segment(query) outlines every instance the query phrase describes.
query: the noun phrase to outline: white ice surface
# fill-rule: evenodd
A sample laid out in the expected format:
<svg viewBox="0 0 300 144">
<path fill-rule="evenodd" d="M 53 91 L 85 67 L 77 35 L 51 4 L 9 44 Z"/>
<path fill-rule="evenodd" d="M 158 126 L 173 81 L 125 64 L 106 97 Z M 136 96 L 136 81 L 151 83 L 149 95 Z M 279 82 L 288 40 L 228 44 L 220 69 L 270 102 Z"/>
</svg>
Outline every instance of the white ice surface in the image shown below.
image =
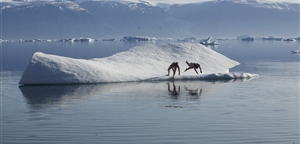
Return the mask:
<svg viewBox="0 0 300 144">
<path fill-rule="evenodd" d="M 34 53 L 32 59 L 23 74 L 19 84 L 68 84 L 91 83 L 123 82 L 134 81 L 148 81 L 169 80 L 173 78 L 170 76 L 166 76 L 168 67 L 172 62 L 176 61 L 179 63 L 181 75 L 179 77 L 177 72 L 175 76 L 175 80 L 179 79 L 183 80 L 208 79 L 220 80 L 225 79 L 239 79 L 255 77 L 258 76 L 256 74 L 244 73 L 229 73 L 229 69 L 239 64 L 239 63 L 224 56 L 200 44 L 184 43 L 179 44 L 164 44 L 160 45 L 154 44 L 148 44 L 134 47 L 127 51 L 115 54 L 109 57 L 92 59 L 88 60 L 82 59 L 77 59 L 54 55 L 46 54 L 39 52 Z M 188 67 L 185 62 L 187 60 L 190 62 L 196 62 L 201 65 L 203 73 L 198 74 L 192 69 L 186 72 L 183 71 Z M 172 71 L 170 71 L 170 75 L 172 75 Z"/>
</svg>

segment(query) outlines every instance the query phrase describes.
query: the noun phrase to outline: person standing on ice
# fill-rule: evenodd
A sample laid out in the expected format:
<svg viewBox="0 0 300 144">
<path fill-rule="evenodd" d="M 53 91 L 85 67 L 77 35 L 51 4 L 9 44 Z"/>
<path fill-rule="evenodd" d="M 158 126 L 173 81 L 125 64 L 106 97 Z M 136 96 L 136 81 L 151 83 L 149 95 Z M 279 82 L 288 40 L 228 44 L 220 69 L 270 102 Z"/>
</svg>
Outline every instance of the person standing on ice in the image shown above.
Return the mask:
<svg viewBox="0 0 300 144">
<path fill-rule="evenodd" d="M 199 68 L 200 69 L 200 73 L 202 73 L 202 70 L 200 64 L 196 63 L 188 63 L 188 61 L 186 61 L 186 63 L 189 67 L 185 69 L 185 71 L 184 72 L 190 69 L 194 68 L 194 69 L 198 75 L 198 73 L 196 69 Z"/>
<path fill-rule="evenodd" d="M 170 70 L 171 68 L 173 71 L 173 78 L 175 74 L 177 69 L 178 69 L 178 75 L 180 75 L 180 68 L 178 64 L 178 62 L 174 62 L 169 66 L 168 70 L 168 74 L 165 76 L 169 76 Z"/>
</svg>

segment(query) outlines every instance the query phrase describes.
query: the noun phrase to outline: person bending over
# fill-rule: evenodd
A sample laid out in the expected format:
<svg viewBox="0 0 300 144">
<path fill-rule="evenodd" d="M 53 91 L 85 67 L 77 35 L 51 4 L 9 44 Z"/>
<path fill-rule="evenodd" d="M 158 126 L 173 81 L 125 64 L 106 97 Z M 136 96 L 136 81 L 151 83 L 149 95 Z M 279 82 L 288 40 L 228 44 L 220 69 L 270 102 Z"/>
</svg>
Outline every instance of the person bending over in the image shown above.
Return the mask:
<svg viewBox="0 0 300 144">
<path fill-rule="evenodd" d="M 168 74 L 165 76 L 169 76 L 170 70 L 171 68 L 173 71 L 173 78 L 175 74 L 177 69 L 178 69 L 178 75 L 180 75 L 180 68 L 178 64 L 178 62 L 174 62 L 169 66 L 168 70 Z"/>
<path fill-rule="evenodd" d="M 195 69 L 199 68 L 200 69 L 200 73 L 202 73 L 202 70 L 200 64 L 196 63 L 188 63 L 188 61 L 186 61 L 186 63 L 189 67 L 185 69 L 185 71 L 184 72 L 188 70 L 193 68 L 196 72 L 198 74 L 197 70 Z"/>
</svg>

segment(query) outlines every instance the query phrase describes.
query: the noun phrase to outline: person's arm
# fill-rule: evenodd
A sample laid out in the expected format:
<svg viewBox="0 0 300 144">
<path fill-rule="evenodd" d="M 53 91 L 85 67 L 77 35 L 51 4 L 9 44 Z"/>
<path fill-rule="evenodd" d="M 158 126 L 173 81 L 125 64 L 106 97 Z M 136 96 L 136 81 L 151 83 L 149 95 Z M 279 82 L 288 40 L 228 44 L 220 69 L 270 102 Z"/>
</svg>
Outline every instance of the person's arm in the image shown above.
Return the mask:
<svg viewBox="0 0 300 144">
<path fill-rule="evenodd" d="M 180 75 L 180 68 L 178 64 L 178 75 Z"/>
</svg>

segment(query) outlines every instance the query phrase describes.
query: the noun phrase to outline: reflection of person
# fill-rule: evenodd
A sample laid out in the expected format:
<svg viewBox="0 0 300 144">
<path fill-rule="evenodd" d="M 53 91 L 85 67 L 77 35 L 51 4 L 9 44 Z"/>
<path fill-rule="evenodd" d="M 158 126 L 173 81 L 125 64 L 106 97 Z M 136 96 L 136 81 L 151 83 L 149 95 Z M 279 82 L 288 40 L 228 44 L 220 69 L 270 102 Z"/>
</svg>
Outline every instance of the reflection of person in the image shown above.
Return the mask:
<svg viewBox="0 0 300 144">
<path fill-rule="evenodd" d="M 173 89 L 171 92 L 170 83 L 166 83 L 168 84 L 168 90 L 170 95 L 175 96 L 179 96 L 180 92 L 180 86 L 178 86 L 178 91 L 177 91 L 174 81 L 173 82 Z"/>
<path fill-rule="evenodd" d="M 201 96 L 202 90 L 201 88 L 199 94 L 198 92 L 198 88 L 196 89 L 188 89 L 185 85 L 185 89 L 188 93 L 188 95 L 193 96 Z"/>
<path fill-rule="evenodd" d="M 200 69 L 200 73 L 202 73 L 202 70 L 200 64 L 196 63 L 188 63 L 188 61 L 186 61 L 186 63 L 189 67 L 185 69 L 185 71 L 184 72 L 190 69 L 194 68 L 194 69 L 198 75 L 198 73 L 196 69 L 199 68 Z"/>
<path fill-rule="evenodd" d="M 177 62 L 173 62 L 169 67 L 168 70 L 168 74 L 165 76 L 169 76 L 170 70 L 171 68 L 173 71 L 173 78 L 175 74 L 177 69 L 178 69 L 178 75 L 180 75 L 180 68 Z"/>
</svg>

